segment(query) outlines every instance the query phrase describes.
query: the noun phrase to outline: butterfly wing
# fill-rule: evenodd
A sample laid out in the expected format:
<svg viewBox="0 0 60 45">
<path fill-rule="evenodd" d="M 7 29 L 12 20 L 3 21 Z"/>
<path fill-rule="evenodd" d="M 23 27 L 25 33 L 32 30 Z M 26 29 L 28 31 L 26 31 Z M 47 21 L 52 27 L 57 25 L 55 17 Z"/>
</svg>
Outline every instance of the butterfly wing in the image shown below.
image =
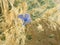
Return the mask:
<svg viewBox="0 0 60 45">
<path fill-rule="evenodd" d="M 25 18 L 30 18 L 30 15 L 29 14 L 25 14 Z"/>
<path fill-rule="evenodd" d="M 29 14 L 25 14 L 24 21 L 24 23 L 25 25 L 31 22 L 31 19 Z"/>
<path fill-rule="evenodd" d="M 20 18 L 24 21 L 23 24 L 24 25 L 25 25 L 31 22 L 31 18 L 29 14 L 25 14 L 25 16 L 23 16 L 22 14 L 17 17 Z"/>
<path fill-rule="evenodd" d="M 24 18 L 22 14 L 17 17 L 20 18 L 23 20 L 24 20 Z"/>
</svg>

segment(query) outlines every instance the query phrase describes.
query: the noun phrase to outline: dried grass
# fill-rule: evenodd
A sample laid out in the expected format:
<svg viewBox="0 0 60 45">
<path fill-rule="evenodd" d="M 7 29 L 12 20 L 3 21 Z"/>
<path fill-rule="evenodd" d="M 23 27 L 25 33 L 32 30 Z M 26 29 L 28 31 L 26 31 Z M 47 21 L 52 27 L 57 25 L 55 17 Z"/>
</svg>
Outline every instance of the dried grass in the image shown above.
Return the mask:
<svg viewBox="0 0 60 45">
<path fill-rule="evenodd" d="M 18 14 L 26 13 L 27 12 L 27 9 L 28 8 L 26 2 L 23 0 L 23 2 L 21 2 L 22 3 L 17 6 L 17 7 L 15 7 L 13 5 L 15 1 L 15 0 L 0 0 L 0 7 L 2 8 L 0 10 L 1 10 L 1 14 L 0 14 L 1 16 L 0 17 L 4 17 L 0 19 L 0 45 L 24 45 L 25 44 L 25 39 L 26 39 L 25 27 L 24 26 L 22 26 L 22 24 L 23 23 L 22 20 L 17 18 Z M 38 32 L 45 31 L 45 32 L 49 30 L 51 30 L 51 31 L 57 31 L 58 30 L 59 31 L 60 30 L 60 25 L 56 23 L 57 21 L 55 22 L 51 20 L 50 20 L 52 18 L 48 19 L 49 16 L 51 16 L 52 14 L 56 12 L 56 8 L 55 7 L 51 9 L 46 11 L 46 12 L 44 12 L 43 16 L 42 16 L 43 19 L 40 19 L 40 18 L 35 19 L 35 21 L 33 21 L 31 23 L 26 25 L 26 31 L 27 31 L 27 33 L 30 33 L 28 31 L 35 30 L 37 32 L 38 31 Z M 40 7 L 37 8 L 34 8 L 31 11 L 28 11 L 28 13 L 34 13 L 35 11 L 39 11 L 39 12 L 41 11 L 47 7 L 46 5 L 42 6 L 41 9 L 40 9 Z M 39 6 L 41 5 L 37 2 Z M 9 7 L 9 3 L 10 3 L 10 7 Z M 16 0 L 16 1 L 19 1 L 19 0 Z M 51 11 L 54 10 L 54 11 Z M 52 17 L 53 18 L 54 16 Z M 19 10 L 20 9 L 20 11 Z M 20 1 L 21 1 L 21 0 Z M 27 1 L 27 0 L 26 1 Z M 36 1 L 37 1 L 37 0 Z M 35 3 L 35 2 L 34 2 Z M 39 10 L 40 9 L 40 10 Z M 57 14 L 57 13 L 56 13 Z M 50 15 L 49 15 L 50 14 Z M 58 22 L 59 22 L 59 21 Z"/>
<path fill-rule="evenodd" d="M 38 45 L 36 44 L 41 45 L 50 45 L 51 44 L 56 45 L 60 45 L 60 25 L 57 23 L 51 20 L 44 18 L 43 18 L 38 21 L 40 22 L 34 21 L 30 23 L 31 24 L 26 25 L 26 32 L 27 36 L 26 45 L 29 45 L 27 44 L 32 45 Z M 29 36 L 29 37 L 28 38 L 28 36 Z"/>
<path fill-rule="evenodd" d="M 1 16 L 5 18 L 2 20 L 2 22 L 0 22 L 0 32 L 2 33 L 0 34 L 1 36 L 0 36 L 0 45 L 24 45 L 25 44 L 25 29 L 24 29 L 26 27 L 22 26 L 22 24 L 23 23 L 22 20 L 21 20 L 16 17 L 18 16 L 19 12 L 18 12 L 19 8 L 16 8 L 13 6 L 13 4 L 15 0 L 12 1 L 12 0 L 0 0 L 0 4 L 2 5 L 0 6 L 2 10 Z M 12 8 L 9 10 L 10 7 L 9 7 L 9 4 L 8 3 L 10 3 Z M 5 38 L 3 38 L 3 34 Z M 1 39 L 1 37 L 4 39 Z M 1 20 L 1 19 L 0 19 Z M 4 21 L 3 21 L 4 20 Z M 3 31 L 2 30 L 3 30 Z M 2 32 L 1 31 L 2 31 Z"/>
</svg>

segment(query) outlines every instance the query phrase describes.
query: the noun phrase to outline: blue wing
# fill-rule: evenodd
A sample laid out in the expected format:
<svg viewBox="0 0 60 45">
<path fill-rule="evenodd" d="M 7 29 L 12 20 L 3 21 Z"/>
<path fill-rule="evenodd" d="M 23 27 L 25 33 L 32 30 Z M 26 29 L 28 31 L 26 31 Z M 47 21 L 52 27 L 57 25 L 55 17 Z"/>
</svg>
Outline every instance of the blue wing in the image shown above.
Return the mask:
<svg viewBox="0 0 60 45">
<path fill-rule="evenodd" d="M 17 17 L 20 18 L 24 21 L 23 24 L 24 25 L 25 25 L 31 22 L 31 18 L 29 14 L 25 14 L 25 16 L 23 16 L 22 14 Z"/>
<path fill-rule="evenodd" d="M 25 25 L 31 22 L 31 19 L 29 14 L 25 14 L 24 21 L 24 25 Z"/>
<path fill-rule="evenodd" d="M 30 18 L 30 15 L 29 14 L 25 14 L 25 18 Z"/>
<path fill-rule="evenodd" d="M 22 14 L 17 17 L 20 18 L 23 20 L 24 20 L 24 18 Z"/>
</svg>

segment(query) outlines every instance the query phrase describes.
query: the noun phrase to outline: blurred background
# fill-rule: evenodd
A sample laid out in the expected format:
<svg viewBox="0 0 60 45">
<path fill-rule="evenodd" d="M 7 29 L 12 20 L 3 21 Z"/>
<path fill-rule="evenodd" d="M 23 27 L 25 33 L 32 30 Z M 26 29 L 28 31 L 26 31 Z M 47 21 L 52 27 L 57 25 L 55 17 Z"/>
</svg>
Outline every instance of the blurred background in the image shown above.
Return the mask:
<svg viewBox="0 0 60 45">
<path fill-rule="evenodd" d="M 60 45 L 60 0 L 0 0 L 0 45 Z M 17 17 L 20 15 L 24 15 L 23 16 L 26 14 L 28 14 L 30 16 L 31 20 L 31 22 L 26 24 L 27 25 L 23 25 L 24 21 L 25 21 L 27 20 L 22 21 L 22 19 Z M 27 16 L 26 19 L 29 19 Z M 22 18 L 25 19 L 25 18 L 26 17 Z"/>
</svg>

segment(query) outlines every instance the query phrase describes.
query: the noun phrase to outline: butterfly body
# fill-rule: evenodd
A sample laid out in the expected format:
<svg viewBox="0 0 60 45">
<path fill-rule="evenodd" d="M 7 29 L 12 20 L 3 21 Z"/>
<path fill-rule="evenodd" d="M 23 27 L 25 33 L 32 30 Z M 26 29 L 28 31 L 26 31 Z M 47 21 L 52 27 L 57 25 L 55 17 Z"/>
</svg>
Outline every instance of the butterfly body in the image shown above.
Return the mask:
<svg viewBox="0 0 60 45">
<path fill-rule="evenodd" d="M 25 14 L 25 15 L 22 14 L 17 17 L 23 20 L 21 21 L 25 21 L 23 23 L 23 25 L 25 25 L 31 22 L 31 18 L 29 14 Z"/>
</svg>

